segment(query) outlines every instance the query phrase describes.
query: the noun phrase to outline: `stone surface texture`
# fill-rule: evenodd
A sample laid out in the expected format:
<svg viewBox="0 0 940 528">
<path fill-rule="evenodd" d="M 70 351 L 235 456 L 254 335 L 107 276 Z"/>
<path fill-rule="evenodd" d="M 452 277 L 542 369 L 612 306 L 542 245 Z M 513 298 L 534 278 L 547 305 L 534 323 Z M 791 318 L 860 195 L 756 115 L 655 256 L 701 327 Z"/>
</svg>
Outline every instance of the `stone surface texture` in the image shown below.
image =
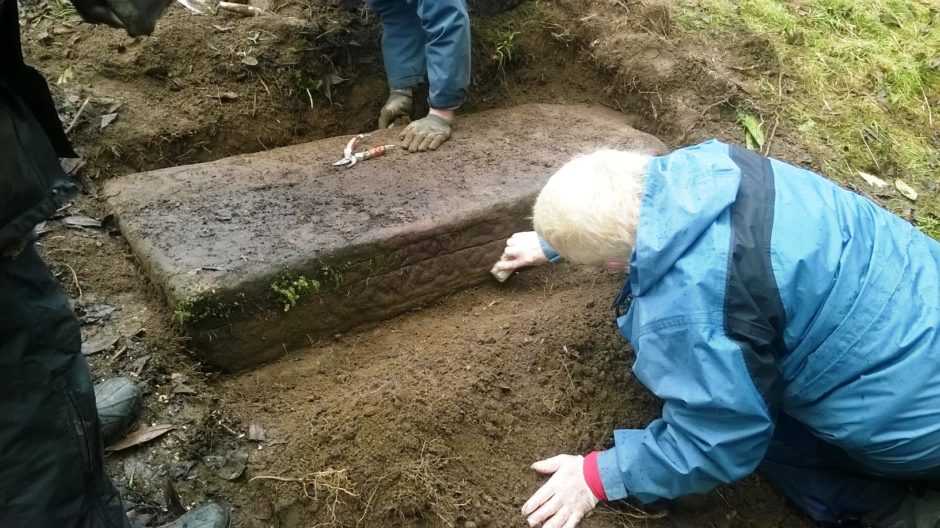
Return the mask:
<svg viewBox="0 0 940 528">
<path fill-rule="evenodd" d="M 491 279 L 488 271 L 500 254 L 506 238 L 515 231 L 528 230 L 531 204 L 545 180 L 570 157 L 604 147 L 639 150 L 659 155 L 667 149 L 658 139 L 629 127 L 621 114 L 600 106 L 526 105 L 459 117 L 453 138 L 435 152 L 412 154 L 398 150 L 348 169 L 333 167 L 350 137 L 338 137 L 200 164 L 131 175 L 108 182 L 104 191 L 123 232 L 154 284 L 163 292 L 201 359 L 226 370 L 237 370 L 285 355 L 287 351 L 361 324 L 383 320 L 449 293 Z M 398 130 L 378 131 L 361 142 L 360 149 L 397 141 Z M 295 285 L 316 282 L 320 288 L 297 288 L 296 305 L 271 285 Z"/>
</svg>

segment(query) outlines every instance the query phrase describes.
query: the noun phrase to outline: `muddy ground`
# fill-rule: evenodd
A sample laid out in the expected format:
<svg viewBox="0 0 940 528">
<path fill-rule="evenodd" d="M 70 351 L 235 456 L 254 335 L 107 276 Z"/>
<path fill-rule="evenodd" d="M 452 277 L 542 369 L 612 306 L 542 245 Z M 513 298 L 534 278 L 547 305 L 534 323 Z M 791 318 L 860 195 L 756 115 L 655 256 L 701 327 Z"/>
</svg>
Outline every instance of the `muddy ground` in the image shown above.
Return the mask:
<svg viewBox="0 0 940 528">
<path fill-rule="evenodd" d="M 152 37 L 134 40 L 108 29 L 79 24 L 58 2 L 24 6 L 24 52 L 52 83 L 62 118 L 84 159 L 74 172 L 86 191 L 46 225 L 39 245 L 85 321 L 83 332 L 89 342 L 114 335 L 116 345 L 88 356 L 96 379 L 125 374 L 139 379 L 146 396 L 140 425 L 173 424 L 177 428 L 153 443 L 109 455 L 109 472 L 119 484 L 135 526 L 151 526 L 171 517 L 183 507 L 213 499 L 232 505 L 239 526 L 523 526 L 517 509 L 541 482 L 526 466 L 538 458 L 563 452 L 581 453 L 610 444 L 613 427 L 641 427 L 659 413 L 659 405 L 630 374 L 631 352 L 614 333 L 607 307 L 623 277 L 564 267 L 523 273 L 507 283 L 462 292 L 383 324 L 323 341 L 256 370 L 226 377 L 192 361 L 163 301 L 147 283 L 121 234 L 110 228 L 69 228 L 62 220 L 68 214 L 108 220 L 98 189 L 100 181 L 139 171 L 206 160 L 370 129 L 386 93 L 376 22 L 360 2 L 321 0 L 274 0 L 264 6 L 274 15 L 246 19 L 224 13 L 196 17 L 175 4 Z M 528 1 L 510 14 L 474 18 L 474 81 L 464 113 L 528 102 L 594 102 L 622 111 L 631 124 L 676 147 L 711 137 L 740 141 L 732 105 L 746 105 L 753 76 L 774 74 L 775 60 L 759 39 L 744 36 L 729 42 L 677 41 L 666 2 Z M 693 501 L 644 507 L 622 504 L 599 509 L 583 526 L 793 527 L 810 525 L 756 476 Z M 770 153 L 794 163 L 807 164 L 807 156 L 788 141 L 788 129 L 779 127 Z"/>
</svg>

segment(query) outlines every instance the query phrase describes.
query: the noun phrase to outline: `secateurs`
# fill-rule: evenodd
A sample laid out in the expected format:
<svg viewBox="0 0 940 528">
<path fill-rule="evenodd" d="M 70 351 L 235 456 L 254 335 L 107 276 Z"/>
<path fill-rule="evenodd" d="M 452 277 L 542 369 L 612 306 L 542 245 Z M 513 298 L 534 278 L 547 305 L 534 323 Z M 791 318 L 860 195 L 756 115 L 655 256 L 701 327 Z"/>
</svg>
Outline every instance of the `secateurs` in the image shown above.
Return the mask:
<svg viewBox="0 0 940 528">
<path fill-rule="evenodd" d="M 344 150 L 343 158 L 333 163 L 334 166 L 345 166 L 347 169 L 353 167 L 356 163 L 378 157 L 384 155 L 390 150 L 395 148 L 395 145 L 382 145 L 360 152 L 353 152 L 361 139 L 368 137 L 370 134 L 358 134 L 350 139 Z"/>
</svg>

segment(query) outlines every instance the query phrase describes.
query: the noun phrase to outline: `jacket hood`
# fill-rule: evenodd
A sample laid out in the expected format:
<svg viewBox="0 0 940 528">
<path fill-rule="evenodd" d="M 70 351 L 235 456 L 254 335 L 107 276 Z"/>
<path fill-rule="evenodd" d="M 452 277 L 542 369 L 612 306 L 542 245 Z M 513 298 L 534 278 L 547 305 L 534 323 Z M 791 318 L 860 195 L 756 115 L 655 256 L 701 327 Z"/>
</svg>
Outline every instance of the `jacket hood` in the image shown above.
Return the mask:
<svg viewBox="0 0 940 528">
<path fill-rule="evenodd" d="M 631 259 L 629 284 L 633 295 L 640 295 L 649 290 L 689 249 L 699 238 L 734 202 L 740 182 L 740 169 L 731 158 L 728 145 L 712 140 L 701 144 L 677 150 L 669 154 L 653 158 L 648 166 L 645 180 L 635 249 Z"/>
</svg>

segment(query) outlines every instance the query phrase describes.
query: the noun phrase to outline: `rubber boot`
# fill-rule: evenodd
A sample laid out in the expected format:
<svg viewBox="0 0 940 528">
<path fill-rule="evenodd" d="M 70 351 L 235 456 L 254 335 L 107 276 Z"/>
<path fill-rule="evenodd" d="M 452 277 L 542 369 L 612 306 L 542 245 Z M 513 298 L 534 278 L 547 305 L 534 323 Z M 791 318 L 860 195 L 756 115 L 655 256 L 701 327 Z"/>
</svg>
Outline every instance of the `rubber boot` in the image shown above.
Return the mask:
<svg viewBox="0 0 940 528">
<path fill-rule="evenodd" d="M 140 407 L 141 401 L 141 393 L 136 383 L 125 376 L 106 380 L 94 386 L 96 404 L 103 442 L 105 446 L 112 444 L 123 436 L 129 429 Z"/>
<path fill-rule="evenodd" d="M 229 512 L 217 504 L 213 503 L 207 503 L 186 513 L 175 520 L 158 528 L 229 528 L 231 525 L 231 518 Z"/>
<path fill-rule="evenodd" d="M 870 521 L 869 525 L 875 528 L 940 528 L 940 492 L 929 491 L 920 496 L 911 494 L 896 511 L 882 518 Z"/>
</svg>

